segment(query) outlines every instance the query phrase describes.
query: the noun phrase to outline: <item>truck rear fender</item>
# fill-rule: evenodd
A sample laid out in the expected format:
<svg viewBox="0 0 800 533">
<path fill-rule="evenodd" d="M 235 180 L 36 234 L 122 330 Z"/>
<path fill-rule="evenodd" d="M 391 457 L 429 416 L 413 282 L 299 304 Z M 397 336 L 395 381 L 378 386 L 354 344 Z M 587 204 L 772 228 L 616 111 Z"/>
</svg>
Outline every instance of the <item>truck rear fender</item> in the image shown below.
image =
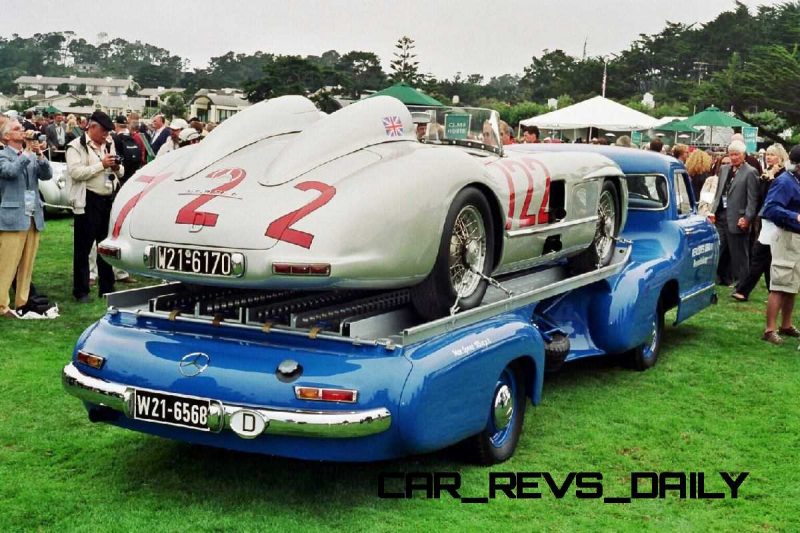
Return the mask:
<svg viewBox="0 0 800 533">
<path fill-rule="evenodd" d="M 457 331 L 445 334 L 418 345 L 407 348 L 406 353 L 413 366 L 403 391 L 399 409 L 398 421 L 405 448 L 414 453 L 426 452 L 454 444 L 483 430 L 486 425 L 497 379 L 506 366 L 513 364 L 521 368 L 525 375 L 527 392 L 534 405 L 540 401 L 544 364 L 544 342 L 537 328 L 527 320 L 525 311 L 505 314 Z"/>
</svg>

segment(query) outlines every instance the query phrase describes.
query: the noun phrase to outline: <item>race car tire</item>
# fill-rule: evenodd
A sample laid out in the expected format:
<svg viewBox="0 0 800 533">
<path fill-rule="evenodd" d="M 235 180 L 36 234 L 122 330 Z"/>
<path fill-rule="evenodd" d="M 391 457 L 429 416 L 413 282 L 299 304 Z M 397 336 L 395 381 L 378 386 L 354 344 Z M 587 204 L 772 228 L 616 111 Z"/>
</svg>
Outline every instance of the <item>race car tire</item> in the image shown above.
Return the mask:
<svg viewBox="0 0 800 533">
<path fill-rule="evenodd" d="M 448 315 L 453 304 L 457 303 L 458 310 L 467 310 L 480 304 L 486 291 L 487 283 L 485 276 L 489 275 L 493 267 L 494 255 L 494 228 L 488 201 L 482 193 L 473 187 L 467 187 L 458 193 L 450 206 L 444 225 L 437 257 L 431 272 L 423 282 L 411 288 L 411 297 L 414 308 L 423 319 L 431 320 Z M 480 271 L 482 276 L 475 272 Z"/>
<path fill-rule="evenodd" d="M 482 465 L 490 465 L 503 462 L 510 458 L 514 453 L 522 431 L 527 398 L 525 393 L 524 376 L 519 367 L 513 364 L 506 367 L 497 379 L 489 408 L 487 424 L 483 431 L 464 442 L 467 459 Z"/>
<path fill-rule="evenodd" d="M 597 214 L 598 218 L 594 237 L 590 246 L 579 254 L 569 259 L 568 263 L 571 270 L 576 273 L 587 272 L 609 264 L 613 257 L 616 239 L 619 235 L 621 218 L 619 193 L 616 184 L 610 180 L 604 180 L 597 203 Z"/>
</svg>

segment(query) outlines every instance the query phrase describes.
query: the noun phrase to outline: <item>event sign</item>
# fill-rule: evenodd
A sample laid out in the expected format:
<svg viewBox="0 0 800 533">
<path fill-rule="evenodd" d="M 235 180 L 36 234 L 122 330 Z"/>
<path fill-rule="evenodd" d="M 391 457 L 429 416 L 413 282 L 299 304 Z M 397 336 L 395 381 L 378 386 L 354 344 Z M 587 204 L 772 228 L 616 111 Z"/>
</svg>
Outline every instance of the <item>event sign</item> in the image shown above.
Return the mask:
<svg viewBox="0 0 800 533">
<path fill-rule="evenodd" d="M 447 114 L 444 121 L 445 131 L 445 137 L 449 139 L 466 139 L 468 135 L 470 127 L 471 115 L 467 114 Z"/>
<path fill-rule="evenodd" d="M 756 152 L 757 148 L 757 141 L 758 127 L 744 126 L 742 129 L 742 133 L 746 147 L 747 153 L 752 153 Z"/>
</svg>

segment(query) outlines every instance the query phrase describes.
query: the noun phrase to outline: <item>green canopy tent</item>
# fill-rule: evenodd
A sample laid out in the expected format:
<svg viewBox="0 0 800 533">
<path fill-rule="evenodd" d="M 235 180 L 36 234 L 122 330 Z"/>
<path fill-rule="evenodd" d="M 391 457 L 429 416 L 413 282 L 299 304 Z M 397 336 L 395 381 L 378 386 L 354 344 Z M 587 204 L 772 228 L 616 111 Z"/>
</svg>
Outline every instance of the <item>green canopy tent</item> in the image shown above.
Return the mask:
<svg viewBox="0 0 800 533">
<path fill-rule="evenodd" d="M 61 110 L 51 105 L 50 105 L 44 109 L 44 111 L 51 115 L 55 113 L 61 113 Z"/>
<path fill-rule="evenodd" d="M 401 82 L 373 94 L 369 97 L 384 95 L 391 96 L 396 98 L 408 106 L 444 107 L 444 104 L 403 82 Z"/>
<path fill-rule="evenodd" d="M 655 131 L 662 132 L 670 132 L 674 133 L 674 143 L 677 143 L 678 133 L 696 133 L 699 131 L 692 126 L 687 124 L 683 121 L 677 119 L 654 128 Z"/>
<path fill-rule="evenodd" d="M 713 127 L 748 127 L 750 124 L 731 116 L 713 105 L 704 110 L 682 121 L 685 124 L 693 127 L 700 126 L 707 126 L 711 128 L 709 145 L 713 139 Z"/>
</svg>

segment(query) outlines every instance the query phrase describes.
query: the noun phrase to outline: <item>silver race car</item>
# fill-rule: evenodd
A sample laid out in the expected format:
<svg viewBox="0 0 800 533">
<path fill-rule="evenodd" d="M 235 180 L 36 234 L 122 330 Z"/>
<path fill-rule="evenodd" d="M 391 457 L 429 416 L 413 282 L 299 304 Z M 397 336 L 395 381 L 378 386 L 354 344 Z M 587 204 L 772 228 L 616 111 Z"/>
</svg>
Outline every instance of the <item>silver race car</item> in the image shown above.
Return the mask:
<svg viewBox="0 0 800 533">
<path fill-rule="evenodd" d="M 479 304 L 490 277 L 566 258 L 574 269 L 584 271 L 609 262 L 626 215 L 627 191 L 620 169 L 610 160 L 595 153 L 506 153 L 498 141 L 498 113 L 484 109 L 446 108 L 427 110 L 419 120 L 399 100 L 384 96 L 366 99 L 327 116 L 303 96 L 285 96 L 257 104 L 225 121 L 201 143 L 164 155 L 141 169 L 120 191 L 113 208 L 109 236 L 97 249 L 110 263 L 127 270 L 195 284 L 250 288 L 331 289 L 379 289 L 409 287 L 416 310 L 426 318 L 440 317 L 456 307 L 464 310 Z"/>
</svg>

